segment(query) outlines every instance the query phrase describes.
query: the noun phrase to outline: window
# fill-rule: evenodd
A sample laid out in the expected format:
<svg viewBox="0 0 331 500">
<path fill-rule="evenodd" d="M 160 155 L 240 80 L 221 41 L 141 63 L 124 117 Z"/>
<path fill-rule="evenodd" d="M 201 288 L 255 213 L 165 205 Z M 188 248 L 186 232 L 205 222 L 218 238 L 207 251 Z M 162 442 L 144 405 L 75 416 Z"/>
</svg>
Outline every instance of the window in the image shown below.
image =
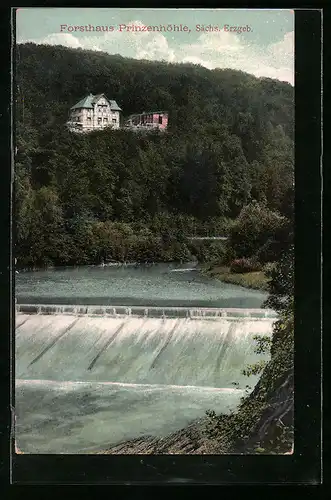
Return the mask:
<svg viewBox="0 0 331 500">
<path fill-rule="evenodd" d="M 104 119 L 104 122 L 108 122 L 108 118 L 106 116 Z"/>
<path fill-rule="evenodd" d="M 98 118 L 98 123 L 101 123 L 102 119 L 103 118 Z"/>
<path fill-rule="evenodd" d="M 163 124 L 162 119 L 163 118 L 160 114 L 159 119 L 159 124 L 162 124 L 162 122 Z"/>
<path fill-rule="evenodd" d="M 117 121 L 116 118 L 113 118 L 112 121 L 114 123 L 118 122 Z"/>
<path fill-rule="evenodd" d="M 90 121 L 91 121 L 91 117 L 87 117 L 87 120 Z"/>
</svg>

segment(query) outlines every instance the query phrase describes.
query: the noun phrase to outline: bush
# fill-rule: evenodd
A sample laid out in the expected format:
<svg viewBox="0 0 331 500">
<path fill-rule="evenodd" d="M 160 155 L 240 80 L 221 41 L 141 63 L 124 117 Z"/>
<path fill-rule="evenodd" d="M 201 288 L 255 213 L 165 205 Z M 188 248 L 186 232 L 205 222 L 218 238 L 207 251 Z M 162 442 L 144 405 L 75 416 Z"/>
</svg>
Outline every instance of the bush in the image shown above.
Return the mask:
<svg viewBox="0 0 331 500">
<path fill-rule="evenodd" d="M 276 263 L 272 262 L 267 262 L 263 267 L 263 271 L 268 277 L 272 275 L 270 274 L 275 270 L 276 266 Z"/>
<path fill-rule="evenodd" d="M 241 258 L 240 259 L 236 259 L 231 262 L 230 267 L 230 271 L 234 273 L 243 273 L 260 271 L 262 268 L 261 264 L 257 261 L 253 259 Z"/>
<path fill-rule="evenodd" d="M 286 226 L 286 219 L 278 213 L 272 211 L 262 204 L 253 203 L 244 207 L 229 232 L 229 246 L 236 258 L 240 258 L 245 257 L 249 258 L 256 257 L 263 262 L 277 260 L 282 251 L 282 247 L 279 242 L 283 241 L 282 231 Z"/>
<path fill-rule="evenodd" d="M 226 245 L 221 241 L 215 241 L 210 244 L 209 249 L 209 261 L 212 263 L 220 263 L 224 264 L 226 257 Z"/>
<path fill-rule="evenodd" d="M 282 252 L 283 242 L 278 239 L 279 236 L 276 232 L 274 237 L 267 240 L 256 253 L 256 257 L 259 261 L 267 263 L 268 262 L 272 262 L 277 261 Z"/>
</svg>

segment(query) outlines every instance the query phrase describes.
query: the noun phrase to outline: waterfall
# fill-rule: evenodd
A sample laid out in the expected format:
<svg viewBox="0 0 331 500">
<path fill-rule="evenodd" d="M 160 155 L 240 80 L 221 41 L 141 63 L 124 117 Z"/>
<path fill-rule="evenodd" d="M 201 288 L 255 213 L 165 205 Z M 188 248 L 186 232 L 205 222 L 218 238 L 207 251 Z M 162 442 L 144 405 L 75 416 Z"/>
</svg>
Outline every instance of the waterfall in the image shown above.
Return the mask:
<svg viewBox="0 0 331 500">
<path fill-rule="evenodd" d="M 159 318 L 148 315 L 134 316 L 128 310 L 123 313 L 110 316 L 62 314 L 62 308 L 60 314 L 20 315 L 16 332 L 16 374 L 18 378 L 73 381 L 104 381 L 129 383 L 177 385 L 194 385 L 224 388 L 231 387 L 232 382 L 239 382 L 247 379 L 241 375 L 242 366 L 252 364 L 262 357 L 255 354 L 254 335 L 271 335 L 274 319 L 228 318 L 204 315 L 202 310 L 192 310 L 195 320 L 190 317 L 164 317 L 162 309 Z"/>
</svg>

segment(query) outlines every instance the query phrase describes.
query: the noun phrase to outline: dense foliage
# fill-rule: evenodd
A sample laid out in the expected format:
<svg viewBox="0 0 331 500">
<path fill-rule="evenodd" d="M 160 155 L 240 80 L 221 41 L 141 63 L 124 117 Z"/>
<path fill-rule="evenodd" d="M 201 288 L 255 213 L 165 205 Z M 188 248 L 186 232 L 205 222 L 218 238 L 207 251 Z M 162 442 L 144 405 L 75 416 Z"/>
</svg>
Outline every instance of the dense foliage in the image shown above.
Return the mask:
<svg viewBox="0 0 331 500">
<path fill-rule="evenodd" d="M 230 255 L 237 258 L 241 259 L 241 264 L 243 264 L 242 256 L 250 259 L 252 270 L 254 270 L 254 261 L 264 263 L 277 261 L 284 249 L 288 246 L 289 238 L 289 228 L 290 222 L 288 218 L 278 212 L 270 210 L 266 204 L 254 202 L 244 207 L 236 219 L 229 232 L 229 243 Z M 234 263 L 239 261 L 235 259 Z"/>
<path fill-rule="evenodd" d="M 230 70 L 211 70 L 191 64 L 175 64 L 134 60 L 102 53 L 57 47 L 27 44 L 19 46 L 17 51 L 16 146 L 15 173 L 17 236 L 17 256 L 22 266 L 94 263 L 109 259 L 120 260 L 175 260 L 219 258 L 223 251 L 219 245 L 208 246 L 207 252 L 200 246 L 185 238 L 196 234 L 225 234 L 232 225 L 232 221 L 239 216 L 241 223 L 255 200 L 263 207 L 264 218 L 273 224 L 285 215 L 293 179 L 293 89 L 289 84 Z M 64 127 L 70 107 L 89 92 L 104 93 L 118 102 L 125 116 L 134 112 L 164 109 L 169 111 L 169 130 L 165 133 L 137 134 L 123 130 L 95 132 L 84 136 L 70 133 Z M 248 252 L 236 251 L 235 257 L 250 257 L 256 251 L 255 247 Z M 268 254 L 270 240 L 264 238 Z"/>
</svg>

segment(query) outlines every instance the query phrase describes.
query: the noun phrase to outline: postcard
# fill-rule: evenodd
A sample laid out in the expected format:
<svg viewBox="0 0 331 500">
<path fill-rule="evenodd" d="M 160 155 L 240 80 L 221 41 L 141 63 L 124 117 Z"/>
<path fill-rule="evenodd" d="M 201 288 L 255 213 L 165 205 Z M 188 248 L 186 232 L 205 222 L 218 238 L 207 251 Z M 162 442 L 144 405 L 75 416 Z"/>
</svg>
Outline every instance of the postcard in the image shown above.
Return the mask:
<svg viewBox="0 0 331 500">
<path fill-rule="evenodd" d="M 294 12 L 290 10 L 191 9 L 19 8 L 16 12 L 15 81 L 15 309 L 15 449 L 17 454 L 80 455 L 288 455 L 293 453 L 294 251 Z"/>
</svg>

